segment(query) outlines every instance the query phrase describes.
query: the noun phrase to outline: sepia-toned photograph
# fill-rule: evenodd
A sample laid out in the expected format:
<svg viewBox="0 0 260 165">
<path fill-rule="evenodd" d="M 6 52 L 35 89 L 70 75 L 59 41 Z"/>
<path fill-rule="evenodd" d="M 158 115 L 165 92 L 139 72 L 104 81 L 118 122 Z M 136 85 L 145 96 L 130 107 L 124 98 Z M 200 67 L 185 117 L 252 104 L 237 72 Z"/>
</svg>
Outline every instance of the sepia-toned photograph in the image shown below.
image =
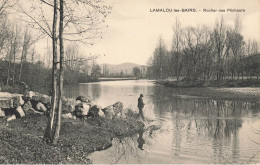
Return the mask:
<svg viewBox="0 0 260 165">
<path fill-rule="evenodd" d="M 0 164 L 260 164 L 260 17 L 260 0 L 254 0 L 0 0 Z"/>
</svg>

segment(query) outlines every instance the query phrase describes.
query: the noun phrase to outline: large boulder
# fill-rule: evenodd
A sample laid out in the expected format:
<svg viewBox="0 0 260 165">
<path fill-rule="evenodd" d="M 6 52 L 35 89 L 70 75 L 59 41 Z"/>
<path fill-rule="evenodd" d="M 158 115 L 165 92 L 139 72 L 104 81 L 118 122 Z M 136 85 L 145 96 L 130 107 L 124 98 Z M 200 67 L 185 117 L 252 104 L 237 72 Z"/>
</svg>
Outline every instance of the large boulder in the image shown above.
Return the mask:
<svg viewBox="0 0 260 165">
<path fill-rule="evenodd" d="M 94 101 L 89 97 L 83 96 L 79 96 L 75 99 L 78 100 L 82 101 L 80 102 L 84 102 L 88 103 L 92 101 Z"/>
<path fill-rule="evenodd" d="M 15 120 L 16 119 L 16 115 L 14 113 L 13 115 L 7 118 L 7 121 Z"/>
<path fill-rule="evenodd" d="M 6 92 L 0 92 L 0 108 L 13 108 L 13 102 L 12 95 L 10 93 Z"/>
<path fill-rule="evenodd" d="M 0 117 L 4 117 L 5 116 L 5 112 L 0 108 Z"/>
<path fill-rule="evenodd" d="M 33 99 L 32 98 L 35 94 L 35 92 L 31 91 L 29 91 L 25 93 L 24 96 L 29 99 Z"/>
<path fill-rule="evenodd" d="M 124 109 L 122 114 L 124 114 L 127 116 L 125 117 L 132 118 L 138 118 L 139 116 L 139 115 L 136 111 L 135 113 L 132 109 L 126 108 L 128 109 Z M 125 115 L 123 115 L 123 116 L 124 116 Z"/>
<path fill-rule="evenodd" d="M 90 107 L 87 103 L 81 102 L 83 103 L 79 103 L 75 108 L 74 113 L 76 117 L 83 117 L 88 115 Z"/>
<path fill-rule="evenodd" d="M 43 112 L 36 111 L 34 108 L 30 108 L 27 112 L 26 114 L 43 114 Z"/>
<path fill-rule="evenodd" d="M 115 102 L 117 103 L 113 104 L 115 114 L 118 115 L 122 113 L 123 109 L 123 103 L 121 102 Z"/>
<path fill-rule="evenodd" d="M 39 102 L 39 101 L 43 103 L 43 104 L 47 104 L 51 102 L 51 97 L 47 95 L 39 94 L 35 94 L 37 95 L 32 96 L 32 100 Z"/>
<path fill-rule="evenodd" d="M 68 99 L 70 98 L 66 99 L 63 99 L 62 104 L 62 113 L 66 114 L 64 113 L 70 113 L 74 111 L 75 110 L 76 100 L 72 99 Z"/>
<path fill-rule="evenodd" d="M 13 99 L 9 98 L 0 98 L 0 108 L 13 108 Z"/>
<path fill-rule="evenodd" d="M 24 103 L 24 101 L 22 97 L 24 95 L 18 94 L 12 94 L 13 103 L 13 107 L 17 107 L 23 105 Z"/>
<path fill-rule="evenodd" d="M 22 107 L 25 113 L 28 114 L 30 109 L 31 107 L 32 109 L 32 105 L 30 101 L 27 101 Z"/>
<path fill-rule="evenodd" d="M 63 119 L 64 118 L 68 118 L 75 119 L 77 118 L 71 114 L 73 113 L 65 113 L 67 114 L 62 114 Z"/>
<path fill-rule="evenodd" d="M 96 105 L 96 102 L 95 104 L 92 100 L 91 102 L 87 103 L 90 107 L 92 107 Z"/>
<path fill-rule="evenodd" d="M 105 117 L 105 115 L 103 111 L 101 110 L 99 110 L 98 115 L 100 117 Z"/>
<path fill-rule="evenodd" d="M 21 106 L 18 106 L 16 109 L 16 116 L 19 118 L 21 118 L 25 116 L 25 114 Z"/>
<path fill-rule="evenodd" d="M 36 110 L 42 112 L 46 112 L 47 110 L 47 108 L 40 102 L 39 101 L 36 105 Z"/>
<path fill-rule="evenodd" d="M 109 105 L 111 106 L 105 107 L 103 110 L 102 108 L 103 113 L 104 111 L 105 117 L 109 118 L 113 118 L 115 114 L 113 105 Z"/>
<path fill-rule="evenodd" d="M 100 106 L 96 105 L 95 105 L 90 108 L 88 116 L 97 117 L 99 116 L 99 111 L 102 111 Z M 101 113 L 100 113 L 101 115 L 103 114 Z"/>
<path fill-rule="evenodd" d="M 39 102 L 40 100 L 43 104 L 47 104 L 51 102 L 51 97 L 47 95 L 40 95 Z"/>
</svg>

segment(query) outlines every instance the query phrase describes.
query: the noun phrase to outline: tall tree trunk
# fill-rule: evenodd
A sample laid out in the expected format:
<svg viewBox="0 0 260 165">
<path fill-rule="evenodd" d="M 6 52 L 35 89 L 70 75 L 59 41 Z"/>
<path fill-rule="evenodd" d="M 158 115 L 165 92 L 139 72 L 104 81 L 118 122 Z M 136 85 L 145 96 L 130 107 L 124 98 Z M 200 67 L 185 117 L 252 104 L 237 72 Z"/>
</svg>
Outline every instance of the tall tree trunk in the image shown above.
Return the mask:
<svg viewBox="0 0 260 165">
<path fill-rule="evenodd" d="M 13 88 L 15 84 L 15 68 L 16 54 L 16 40 L 15 40 L 13 52 L 13 73 L 12 84 Z"/>
<path fill-rule="evenodd" d="M 57 117 L 57 121 L 55 129 L 54 138 L 53 144 L 56 144 L 58 140 L 60 131 L 61 117 L 62 105 L 63 83 L 63 74 L 64 70 L 63 69 L 64 53 L 63 36 L 63 2 L 64 4 L 63 0 L 60 0 L 60 17 L 59 28 L 59 32 L 60 50 L 60 68 L 59 77 L 59 81 L 58 88 L 59 86 L 58 95 L 58 100 Z"/>
<path fill-rule="evenodd" d="M 54 13 L 53 17 L 52 38 L 53 56 L 53 60 L 52 77 L 52 93 L 51 106 L 50 115 L 48 120 L 47 127 L 45 131 L 44 138 L 47 143 L 49 143 L 53 144 L 54 134 L 54 127 L 55 117 L 56 107 L 57 89 L 57 79 L 58 73 L 57 75 L 58 69 L 57 64 L 58 66 L 57 51 L 57 38 L 56 34 L 57 20 L 57 0 L 54 0 L 54 6 L 53 10 Z"/>
<path fill-rule="evenodd" d="M 10 48 L 11 47 L 10 49 L 8 61 L 8 66 L 7 79 L 7 86 L 9 86 L 10 74 L 11 61 L 12 55 L 12 49 L 13 45 L 12 44 L 12 39 L 11 42 Z"/>
<path fill-rule="evenodd" d="M 25 56 L 27 49 L 26 45 L 27 43 L 26 39 L 27 35 L 27 28 L 24 35 L 23 48 L 21 58 L 20 64 L 20 68 L 19 73 L 18 80 L 21 81 L 22 69 Z"/>
</svg>

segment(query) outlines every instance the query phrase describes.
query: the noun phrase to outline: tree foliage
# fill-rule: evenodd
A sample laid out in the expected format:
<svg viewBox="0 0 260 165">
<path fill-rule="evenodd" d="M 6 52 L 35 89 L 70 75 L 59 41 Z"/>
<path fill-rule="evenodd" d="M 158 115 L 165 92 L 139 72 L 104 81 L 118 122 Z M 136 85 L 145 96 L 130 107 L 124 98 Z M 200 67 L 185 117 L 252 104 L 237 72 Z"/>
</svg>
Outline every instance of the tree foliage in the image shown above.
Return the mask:
<svg viewBox="0 0 260 165">
<path fill-rule="evenodd" d="M 221 81 L 225 79 L 242 79 L 246 76 L 257 75 L 256 71 L 252 71 L 252 63 L 250 64 L 245 62 L 247 56 L 257 54 L 258 47 L 256 40 L 246 42 L 240 32 L 241 26 L 238 15 L 234 22 L 234 27 L 228 27 L 225 23 L 223 17 L 216 20 L 213 30 L 205 26 L 196 26 L 198 27 L 191 26 L 182 28 L 180 22 L 177 18 L 173 27 L 173 37 L 171 51 L 166 49 L 162 38 L 159 38 L 158 44 L 151 59 L 150 60 L 148 70 L 150 75 L 159 80 L 161 80 L 170 77 L 176 77 L 176 81 L 185 80 L 193 82 L 197 80 L 201 80 L 205 81 L 210 80 L 214 80 Z"/>
</svg>

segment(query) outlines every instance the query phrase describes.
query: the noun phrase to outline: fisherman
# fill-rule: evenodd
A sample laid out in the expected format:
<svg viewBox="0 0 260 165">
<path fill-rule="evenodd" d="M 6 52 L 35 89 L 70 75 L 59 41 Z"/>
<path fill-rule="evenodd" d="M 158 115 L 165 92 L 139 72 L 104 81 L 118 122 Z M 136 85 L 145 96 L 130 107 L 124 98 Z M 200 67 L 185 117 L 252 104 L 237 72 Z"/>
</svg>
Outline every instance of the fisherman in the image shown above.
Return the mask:
<svg viewBox="0 0 260 165">
<path fill-rule="evenodd" d="M 145 120 L 144 117 L 143 111 L 144 105 L 145 105 L 143 101 L 143 96 L 144 98 L 143 94 L 140 94 L 140 97 L 138 99 L 138 103 L 139 115 L 143 118 L 141 119 Z"/>
</svg>

